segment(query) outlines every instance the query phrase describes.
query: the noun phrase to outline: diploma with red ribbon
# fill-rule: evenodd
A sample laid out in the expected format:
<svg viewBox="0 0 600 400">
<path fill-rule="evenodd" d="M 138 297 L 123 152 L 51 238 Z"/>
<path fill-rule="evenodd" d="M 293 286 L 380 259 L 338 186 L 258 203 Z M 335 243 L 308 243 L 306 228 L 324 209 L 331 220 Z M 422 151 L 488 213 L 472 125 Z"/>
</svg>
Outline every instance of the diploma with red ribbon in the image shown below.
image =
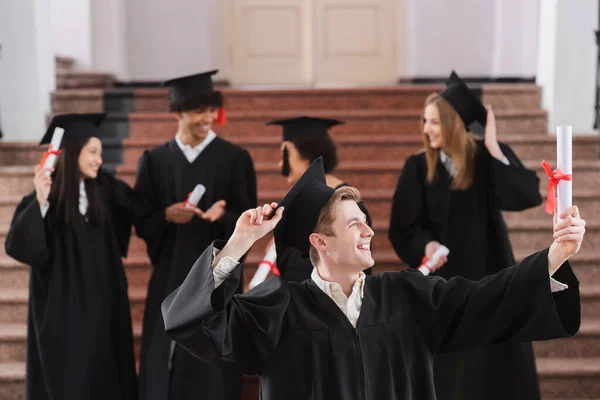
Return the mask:
<svg viewBox="0 0 600 400">
<path fill-rule="evenodd" d="M 188 198 L 185 200 L 184 204 L 186 208 L 191 208 L 196 207 L 203 196 L 205 194 L 206 190 L 205 186 L 201 184 L 196 185 L 196 186 L 193 191 L 188 194 Z"/>
<path fill-rule="evenodd" d="M 277 257 L 275 244 L 273 243 L 269 248 L 263 260 L 259 264 L 257 270 L 254 275 L 249 284 L 249 288 L 251 289 L 266 280 L 270 272 L 271 273 L 280 277 L 280 273 L 275 263 Z"/>
<path fill-rule="evenodd" d="M 47 151 L 44 153 L 39 165 L 48 170 L 53 169 L 54 167 L 57 155 L 61 153 L 60 147 L 64 133 L 64 128 L 56 127 L 53 133 L 53 135 Z"/>
<path fill-rule="evenodd" d="M 557 208 L 559 215 L 572 205 L 572 126 L 557 126 L 557 167 L 553 172 L 549 164 L 544 160 L 542 165 L 549 179 L 547 200 L 545 207 L 545 211 L 552 215 Z"/>
<path fill-rule="evenodd" d="M 417 269 L 422 272 L 425 276 L 429 275 L 432 271 L 433 266 L 437 264 L 441 256 L 446 256 L 449 254 L 449 250 L 445 245 L 440 245 L 432 255 L 431 259 L 429 259 L 425 256 L 422 260 L 421 264 Z"/>
</svg>

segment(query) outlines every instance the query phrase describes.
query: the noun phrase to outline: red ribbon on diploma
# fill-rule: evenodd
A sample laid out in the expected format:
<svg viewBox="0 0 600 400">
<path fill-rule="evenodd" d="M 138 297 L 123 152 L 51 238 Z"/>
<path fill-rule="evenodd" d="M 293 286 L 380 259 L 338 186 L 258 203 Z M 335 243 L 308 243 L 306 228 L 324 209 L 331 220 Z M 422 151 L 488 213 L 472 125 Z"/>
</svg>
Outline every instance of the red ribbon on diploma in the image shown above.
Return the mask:
<svg viewBox="0 0 600 400">
<path fill-rule="evenodd" d="M 560 180 L 567 181 L 572 181 L 572 174 L 566 174 L 561 171 L 557 167 L 553 172 L 550 166 L 545 160 L 542 162 L 542 166 L 546 173 L 549 179 L 548 190 L 548 194 L 545 209 L 546 212 L 552 215 L 554 213 L 556 205 L 556 189 Z"/>
<path fill-rule="evenodd" d="M 433 272 L 433 271 L 426 263 L 428 260 L 427 256 L 425 256 L 422 258 L 421 265 L 420 264 L 419 268 L 422 266 L 426 268 L 431 272 Z"/>
<path fill-rule="evenodd" d="M 44 152 L 42 160 L 41 160 L 39 165 L 43 167 L 47 159 L 50 155 L 54 155 L 57 156 L 62 153 L 62 150 L 54 150 L 51 144 L 50 144 L 47 151 L 45 152 Z"/>
<path fill-rule="evenodd" d="M 196 207 L 190 203 L 189 204 L 189 200 L 192 194 L 192 192 L 189 192 L 187 198 L 184 202 L 184 206 L 187 207 L 188 205 L 192 207 Z"/>
<path fill-rule="evenodd" d="M 279 269 L 277 268 L 275 264 L 268 260 L 263 260 L 259 263 L 261 264 L 265 264 L 269 266 L 272 274 L 277 276 L 281 276 Z"/>
</svg>

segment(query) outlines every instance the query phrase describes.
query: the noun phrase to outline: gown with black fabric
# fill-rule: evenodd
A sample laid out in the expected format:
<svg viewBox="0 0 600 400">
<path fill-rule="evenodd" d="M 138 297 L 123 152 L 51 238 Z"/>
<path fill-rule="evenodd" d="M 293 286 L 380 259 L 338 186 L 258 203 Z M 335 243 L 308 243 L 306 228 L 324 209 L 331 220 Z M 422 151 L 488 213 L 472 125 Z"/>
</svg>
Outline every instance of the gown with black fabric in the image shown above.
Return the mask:
<svg viewBox="0 0 600 400">
<path fill-rule="evenodd" d="M 237 368 L 245 373 L 257 373 L 260 378 L 260 398 L 264 400 L 327 400 L 331 399 L 358 400 L 432 400 L 436 398 L 433 380 L 433 358 L 436 353 L 459 350 L 504 340 L 542 340 L 572 335 L 578 330 L 580 322 L 580 303 L 578 282 L 567 261 L 553 276 L 570 286 L 566 291 L 551 293 L 548 269 L 548 249 L 533 254 L 522 262 L 480 282 L 457 278 L 448 281 L 436 276 L 426 277 L 414 269 L 397 272 L 386 272 L 366 277 L 363 302 L 356 328 L 330 297 L 310 279 L 301 283 L 286 282 L 278 277 L 271 278 L 245 294 L 235 294 L 242 276 L 241 268 L 236 268 L 221 285 L 215 288 L 212 267 L 214 262 L 213 247 L 222 248 L 223 243 L 216 243 L 207 249 L 194 265 L 184 283 L 166 299 L 162 306 L 167 334 L 192 354 L 209 362 Z"/>
<path fill-rule="evenodd" d="M 189 162 L 174 139 L 144 154 L 140 160 L 135 188 L 146 197 L 153 211 L 145 218 L 139 220 L 135 226 L 137 235 L 145 240 L 149 256 L 154 267 L 149 285 L 143 327 L 142 347 L 140 361 L 140 399 L 145 400 L 177 400 L 196 399 L 200 396 L 205 399 L 239 399 L 241 390 L 241 375 L 203 363 L 175 346 L 166 335 L 159 305 L 169 293 L 182 283 L 193 263 L 212 240 L 229 238 L 241 213 L 257 206 L 256 178 L 252 161 L 247 151 L 216 136 L 193 162 Z M 219 200 L 226 200 L 226 214 L 221 221 L 210 223 L 195 217 L 187 224 L 168 223 L 165 219 L 165 209 L 175 203 L 184 201 L 197 184 L 203 184 L 207 189 L 198 206 L 203 211 Z"/>
<path fill-rule="evenodd" d="M 437 166 L 437 179 L 431 184 L 426 183 L 427 169 L 424 152 L 407 158 L 394 195 L 390 223 L 389 238 L 398 256 L 412 268 L 419 267 L 427 243 L 434 240 L 448 247 L 450 251 L 447 263 L 435 274 L 447 279 L 456 276 L 477 280 L 515 264 L 506 226 L 500 210 L 520 211 L 540 204 L 539 181 L 535 172 L 525 169 L 513 151 L 505 144 L 500 144 L 501 150 L 510 162 L 508 166 L 491 156 L 482 141 L 478 141 L 473 185 L 466 190 L 452 190 L 450 186 L 452 178 L 440 161 Z M 457 353 L 441 355 L 435 359 L 435 383 L 439 400 L 466 399 L 521 399 L 534 400 L 540 397 L 534 354 L 530 343 L 508 342 L 493 346 Z"/>
<path fill-rule="evenodd" d="M 310 279 L 313 268 L 314 268 L 310 260 L 307 256 L 303 256 L 300 252 L 293 248 L 288 248 L 282 251 L 285 254 L 281 257 L 278 256 L 278 264 L 282 265 L 278 268 L 281 274 L 281 278 L 288 281 L 301 282 L 307 279 Z M 367 225 L 372 226 L 372 221 L 369 212 L 362 201 L 357 203 L 360 209 L 366 216 Z M 343 183 L 334 188 L 337 190 L 342 187 L 347 187 L 351 185 Z M 368 268 L 363 272 L 367 275 L 372 275 L 372 268 Z"/>
<path fill-rule="evenodd" d="M 81 227 L 73 227 L 58 223 L 53 217 L 52 203 L 46 215 L 42 216 L 35 192 L 23 198 L 16 210 L 7 236 L 5 246 L 7 254 L 19 261 L 31 266 L 29 297 L 27 348 L 26 398 L 30 400 L 67 400 L 96 399 L 137 400 L 137 388 L 130 309 L 127 292 L 127 283 L 121 257 L 126 255 L 135 208 L 140 210 L 140 204 L 131 188 L 101 169 L 96 179 L 101 188 L 103 204 L 107 217 L 103 224 L 86 223 Z"/>
</svg>

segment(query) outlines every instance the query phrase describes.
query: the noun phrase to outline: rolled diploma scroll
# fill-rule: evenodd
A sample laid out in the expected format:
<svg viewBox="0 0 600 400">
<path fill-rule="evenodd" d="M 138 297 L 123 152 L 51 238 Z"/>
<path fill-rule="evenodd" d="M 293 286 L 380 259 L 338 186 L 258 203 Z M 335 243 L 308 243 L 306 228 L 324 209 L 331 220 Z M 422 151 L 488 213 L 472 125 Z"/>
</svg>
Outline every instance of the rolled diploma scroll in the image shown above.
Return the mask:
<svg viewBox="0 0 600 400">
<path fill-rule="evenodd" d="M 186 201 L 186 206 L 187 208 L 191 208 L 191 206 L 197 206 L 199 202 L 205 193 L 206 189 L 204 185 L 200 184 L 198 184 L 191 193 Z"/>
<path fill-rule="evenodd" d="M 557 168 L 565 174 L 572 174 L 572 126 L 557 126 Z M 570 181 L 560 180 L 557 189 L 557 197 L 558 211 L 559 215 L 568 208 L 572 206 L 572 180 Z"/>
<path fill-rule="evenodd" d="M 49 151 L 54 151 L 59 150 L 62 140 L 64 133 L 64 129 L 60 127 L 56 127 L 53 133 L 49 149 Z M 53 169 L 55 164 L 56 158 L 56 154 L 49 154 L 45 159 L 43 167 L 45 169 Z M 50 175 L 50 171 L 47 171 L 47 175 Z"/>
<path fill-rule="evenodd" d="M 446 246 L 442 245 L 438 247 L 430 259 L 427 260 L 426 263 L 421 265 L 418 269 L 420 271 L 426 276 L 430 274 L 433 267 L 438 262 L 440 257 L 449 255 L 449 250 Z"/>
<path fill-rule="evenodd" d="M 277 256 L 275 244 L 272 244 L 265 256 L 262 262 L 260 262 L 256 272 L 255 273 L 249 284 L 249 288 L 251 289 L 266 280 L 271 270 L 271 265 L 275 265 Z"/>
</svg>

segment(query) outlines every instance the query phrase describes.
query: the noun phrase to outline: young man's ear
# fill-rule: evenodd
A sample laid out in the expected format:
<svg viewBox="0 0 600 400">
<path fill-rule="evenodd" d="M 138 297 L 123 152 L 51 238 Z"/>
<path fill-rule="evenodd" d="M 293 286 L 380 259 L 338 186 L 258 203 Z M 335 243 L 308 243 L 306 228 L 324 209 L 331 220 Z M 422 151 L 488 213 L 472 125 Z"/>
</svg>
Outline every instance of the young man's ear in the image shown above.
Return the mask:
<svg viewBox="0 0 600 400">
<path fill-rule="evenodd" d="M 309 240 L 313 247 L 315 247 L 317 250 L 324 251 L 326 250 L 326 243 L 324 239 L 320 234 L 316 233 L 312 233 L 309 237 Z"/>
<path fill-rule="evenodd" d="M 183 113 L 181 112 L 174 112 L 173 114 L 176 120 L 180 121 L 183 117 Z"/>
</svg>

